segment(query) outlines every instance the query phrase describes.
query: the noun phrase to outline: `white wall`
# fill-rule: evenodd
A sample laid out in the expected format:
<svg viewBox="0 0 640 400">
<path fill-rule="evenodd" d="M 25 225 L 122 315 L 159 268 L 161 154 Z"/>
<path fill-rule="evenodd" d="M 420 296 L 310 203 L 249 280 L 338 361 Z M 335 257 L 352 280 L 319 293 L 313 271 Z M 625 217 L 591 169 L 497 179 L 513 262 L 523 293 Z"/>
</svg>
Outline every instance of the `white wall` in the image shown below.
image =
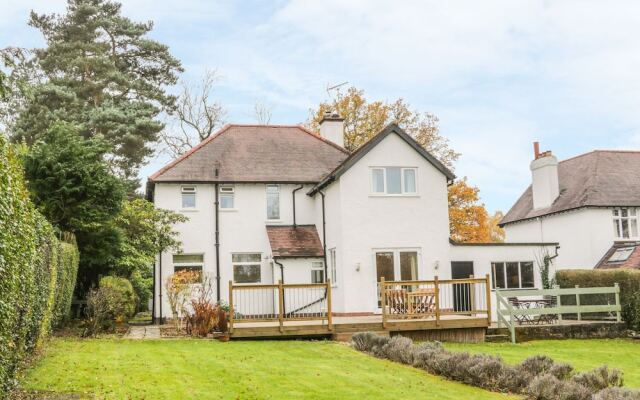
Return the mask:
<svg viewBox="0 0 640 400">
<path fill-rule="evenodd" d="M 221 299 L 228 302 L 228 282 L 233 279 L 232 262 L 232 253 L 249 252 L 262 254 L 261 283 L 274 283 L 279 279 L 279 268 L 274 279 L 271 257 L 271 251 L 265 226 L 269 224 L 291 225 L 293 221 L 292 202 L 292 190 L 300 185 L 286 184 L 280 185 L 280 209 L 281 219 L 277 221 L 267 221 L 266 208 L 266 190 L 264 184 L 235 184 L 234 210 L 220 210 L 220 275 Z M 215 245 L 215 211 L 214 207 L 215 193 L 213 184 L 187 185 L 196 187 L 196 209 L 181 209 L 181 184 L 158 183 L 155 187 L 154 204 L 158 207 L 180 212 L 190 220 L 176 226 L 183 244 L 182 248 L 184 254 L 195 253 L 204 255 L 204 271 L 215 280 L 216 273 Z M 316 224 L 316 200 L 305 194 L 312 186 L 307 185 L 296 193 L 296 215 L 298 224 Z M 162 284 L 158 272 L 156 285 L 161 285 L 164 293 L 164 281 L 173 273 L 172 252 L 165 252 L 162 256 Z M 165 296 L 162 308 L 164 316 L 170 316 L 170 310 Z M 295 264 L 296 260 L 284 260 L 286 280 L 288 264 Z M 299 271 L 295 270 L 291 272 L 291 278 L 295 280 Z M 310 271 L 304 274 L 310 280 Z"/>
<path fill-rule="evenodd" d="M 593 268 L 600 259 L 611 246 L 615 240 L 611 209 L 601 208 L 587 208 L 548 216 L 537 219 L 511 224 L 505 226 L 506 240 L 510 242 L 559 242 L 561 247 L 555 264 L 558 269 L 585 268 Z"/>
<path fill-rule="evenodd" d="M 555 253 L 555 246 L 525 245 L 517 245 L 511 244 L 493 245 L 450 245 L 451 261 L 472 261 L 474 265 L 474 277 L 485 277 L 488 273 L 492 281 L 491 262 L 525 262 L 530 261 L 534 263 L 534 279 L 536 288 L 541 288 L 540 265 L 539 267 L 538 260 L 542 261 L 546 251 L 552 257 Z M 495 290 L 491 289 L 491 293 L 492 319 L 495 320 L 496 312 L 496 307 Z M 439 268 L 444 276 L 447 268 L 449 277 L 451 273 L 451 264 Z M 558 268 L 554 265 L 557 258 L 552 261 L 550 269 L 552 273 Z"/>
<path fill-rule="evenodd" d="M 339 181 L 330 185 L 328 193 L 333 186 L 339 186 L 340 207 L 341 241 L 338 245 L 339 273 L 338 291 L 340 295 L 335 308 L 336 312 L 377 312 L 377 291 L 374 249 L 387 248 L 404 248 L 419 249 L 418 270 L 419 278 L 426 279 L 433 277 L 436 263 L 443 265 L 449 263 L 449 234 L 446 177 L 405 142 L 395 134 L 391 134 L 375 147 L 340 177 Z M 371 181 L 370 170 L 371 166 L 417 167 L 418 196 L 384 197 L 371 195 Z"/>
</svg>

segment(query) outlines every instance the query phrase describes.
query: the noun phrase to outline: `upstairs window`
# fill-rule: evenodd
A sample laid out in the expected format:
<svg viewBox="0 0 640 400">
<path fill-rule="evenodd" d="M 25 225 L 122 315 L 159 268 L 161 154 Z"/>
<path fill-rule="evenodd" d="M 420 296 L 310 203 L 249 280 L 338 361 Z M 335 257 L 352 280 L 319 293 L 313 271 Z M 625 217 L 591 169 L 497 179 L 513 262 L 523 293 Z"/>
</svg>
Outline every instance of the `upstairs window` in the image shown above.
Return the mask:
<svg viewBox="0 0 640 400">
<path fill-rule="evenodd" d="M 181 190 L 182 198 L 182 208 L 187 209 L 196 208 L 196 187 L 192 186 L 182 186 Z"/>
<path fill-rule="evenodd" d="M 391 167 L 375 167 L 371 169 L 371 190 L 373 194 L 386 195 L 411 195 L 417 193 L 417 168 Z"/>
<path fill-rule="evenodd" d="M 267 220 L 280 220 L 280 198 L 279 185 L 266 185 L 267 207 Z"/>
<path fill-rule="evenodd" d="M 220 195 L 219 201 L 219 205 L 221 209 L 234 209 L 234 187 L 228 186 L 221 186 L 219 189 Z"/>
<path fill-rule="evenodd" d="M 615 236 L 618 239 L 638 239 L 638 210 L 635 208 L 617 208 L 612 210 Z"/>
<path fill-rule="evenodd" d="M 533 262 L 528 261 L 526 262 L 493 262 L 492 265 L 493 289 L 509 289 L 530 288 L 534 288 L 534 266 Z"/>
</svg>

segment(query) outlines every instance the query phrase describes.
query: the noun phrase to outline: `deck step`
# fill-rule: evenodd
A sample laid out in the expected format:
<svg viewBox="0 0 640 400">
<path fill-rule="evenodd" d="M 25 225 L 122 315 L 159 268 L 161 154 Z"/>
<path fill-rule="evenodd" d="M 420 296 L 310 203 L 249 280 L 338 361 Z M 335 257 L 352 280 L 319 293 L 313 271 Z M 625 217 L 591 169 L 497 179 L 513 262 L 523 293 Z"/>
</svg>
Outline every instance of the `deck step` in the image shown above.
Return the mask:
<svg viewBox="0 0 640 400">
<path fill-rule="evenodd" d="M 512 339 L 510 339 L 510 335 L 506 334 L 494 334 L 490 335 L 489 334 L 485 335 L 485 342 L 498 343 L 504 342 L 508 342 Z"/>
</svg>

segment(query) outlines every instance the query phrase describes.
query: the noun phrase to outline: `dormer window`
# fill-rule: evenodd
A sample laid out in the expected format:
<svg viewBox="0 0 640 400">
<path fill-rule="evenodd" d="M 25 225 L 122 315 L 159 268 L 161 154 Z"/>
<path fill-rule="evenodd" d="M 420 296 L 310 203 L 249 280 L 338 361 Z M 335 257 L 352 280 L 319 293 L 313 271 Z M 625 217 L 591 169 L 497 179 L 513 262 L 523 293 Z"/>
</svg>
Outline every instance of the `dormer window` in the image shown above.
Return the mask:
<svg viewBox="0 0 640 400">
<path fill-rule="evenodd" d="M 371 170 L 371 192 L 375 195 L 413 195 L 417 194 L 417 168 L 401 167 L 373 167 Z"/>
<path fill-rule="evenodd" d="M 181 190 L 182 198 L 182 209 L 192 209 L 196 207 L 196 186 L 182 186 Z"/>
<path fill-rule="evenodd" d="M 638 210 L 635 208 L 616 208 L 612 210 L 615 235 L 617 239 L 638 239 Z"/>
<path fill-rule="evenodd" d="M 221 186 L 219 189 L 219 197 L 220 195 L 219 204 L 221 209 L 234 209 L 234 200 L 235 188 L 232 186 Z"/>
</svg>

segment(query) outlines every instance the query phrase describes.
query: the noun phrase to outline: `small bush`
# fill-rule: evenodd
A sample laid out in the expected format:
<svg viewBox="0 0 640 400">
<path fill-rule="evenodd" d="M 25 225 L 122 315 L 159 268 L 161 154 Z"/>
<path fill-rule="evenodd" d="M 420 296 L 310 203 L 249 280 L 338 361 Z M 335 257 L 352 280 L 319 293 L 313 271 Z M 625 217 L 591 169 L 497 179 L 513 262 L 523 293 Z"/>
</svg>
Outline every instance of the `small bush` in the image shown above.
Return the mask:
<svg viewBox="0 0 640 400">
<path fill-rule="evenodd" d="M 625 389 L 618 387 L 612 387 L 603 390 L 599 392 L 594 396 L 594 400 L 640 400 L 640 391 L 634 390 Z"/>
<path fill-rule="evenodd" d="M 517 366 L 518 370 L 523 373 L 531 376 L 535 376 L 549 374 L 561 380 L 566 379 L 570 376 L 574 368 L 568 364 L 562 363 L 555 363 L 553 359 L 545 355 L 536 355 L 526 359 Z"/>
<path fill-rule="evenodd" d="M 611 387 L 618 387 L 623 386 L 623 376 L 622 372 L 616 369 L 610 369 L 606 366 L 602 366 L 591 371 L 578 374 L 571 378 L 573 381 L 582 385 L 588 388 L 594 393 L 601 390 Z"/>
<path fill-rule="evenodd" d="M 372 332 L 365 332 L 361 333 L 357 333 L 352 336 L 352 342 L 355 349 L 359 351 L 366 352 L 372 352 L 374 348 L 378 348 L 383 346 L 385 344 L 390 340 L 388 337 L 380 336 Z"/>
<path fill-rule="evenodd" d="M 113 319 L 118 322 L 124 322 L 135 315 L 136 305 L 136 296 L 131 283 L 126 278 L 111 276 L 107 276 L 100 279 L 99 286 L 102 288 L 109 288 L 112 290 L 111 305 L 111 310 L 113 314 Z"/>
<path fill-rule="evenodd" d="M 412 340 L 408 338 L 400 336 L 394 336 L 385 344 L 378 347 L 380 355 L 389 360 L 405 364 L 413 364 L 414 348 Z"/>
<path fill-rule="evenodd" d="M 573 381 L 563 381 L 550 374 L 544 375 L 535 377 L 526 389 L 526 393 L 529 399 L 536 400 L 590 400 L 593 394 L 585 387 Z"/>
</svg>

